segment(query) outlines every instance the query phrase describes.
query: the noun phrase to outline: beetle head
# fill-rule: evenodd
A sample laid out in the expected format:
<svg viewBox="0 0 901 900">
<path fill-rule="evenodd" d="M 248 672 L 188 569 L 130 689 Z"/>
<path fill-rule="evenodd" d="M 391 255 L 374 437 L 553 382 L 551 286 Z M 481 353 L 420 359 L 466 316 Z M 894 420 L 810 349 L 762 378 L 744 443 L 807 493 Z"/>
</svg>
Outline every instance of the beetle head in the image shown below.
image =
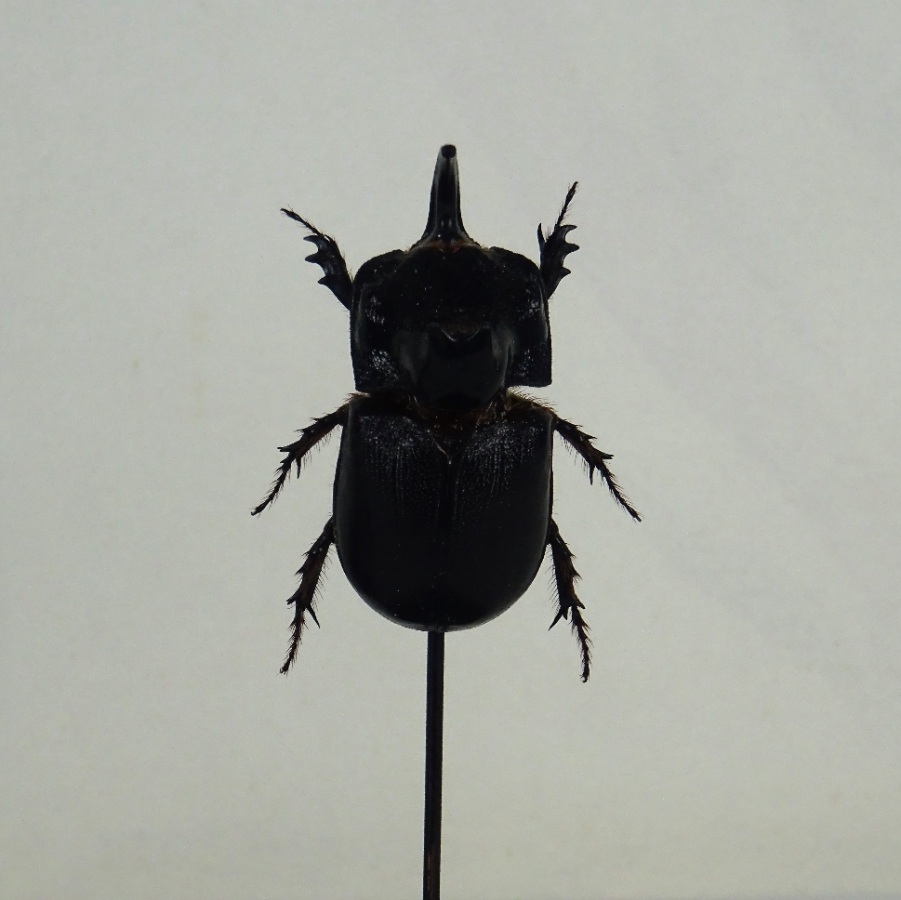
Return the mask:
<svg viewBox="0 0 901 900">
<path fill-rule="evenodd" d="M 413 392 L 422 403 L 434 407 L 469 408 L 485 405 L 502 389 L 516 385 L 545 386 L 551 382 L 550 345 L 547 297 L 539 268 L 528 258 L 501 248 L 484 248 L 471 239 L 462 225 L 456 149 L 448 144 L 439 152 L 433 181 L 428 221 L 423 237 L 407 251 L 395 251 L 371 259 L 361 267 L 355 278 L 351 308 L 351 341 L 356 388 L 362 391 L 396 388 Z"/>
</svg>

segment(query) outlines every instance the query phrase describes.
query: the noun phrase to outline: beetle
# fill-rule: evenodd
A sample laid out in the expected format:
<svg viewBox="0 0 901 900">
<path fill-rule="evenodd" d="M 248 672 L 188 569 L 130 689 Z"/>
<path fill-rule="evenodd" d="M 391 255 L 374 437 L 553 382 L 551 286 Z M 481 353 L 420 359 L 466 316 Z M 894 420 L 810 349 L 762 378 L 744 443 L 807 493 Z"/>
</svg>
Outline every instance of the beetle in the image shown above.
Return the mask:
<svg viewBox="0 0 901 900">
<path fill-rule="evenodd" d="M 582 681 L 590 676 L 590 641 L 575 583 L 578 577 L 572 555 L 552 516 L 552 440 L 555 433 L 584 459 L 591 482 L 596 471 L 617 503 L 637 522 L 641 517 L 622 492 L 608 466 L 611 456 L 592 445 L 593 437 L 516 388 L 547 386 L 551 381 L 551 347 L 548 300 L 567 273 L 565 257 L 579 248 L 567 238 L 575 226 L 564 222 L 578 185 L 572 183 L 554 226 L 547 235 L 538 227 L 539 265 L 517 253 L 476 243 L 463 228 L 456 148 L 450 144 L 440 148 L 434 172 L 427 225 L 421 238 L 407 250 L 394 250 L 366 261 L 352 279 L 336 241 L 289 208 L 281 211 L 304 228 L 316 251 L 306 258 L 324 271 L 320 280 L 349 311 L 355 393 L 343 405 L 299 431 L 299 439 L 278 449 L 285 454 L 268 494 L 251 513 L 255 516 L 270 506 L 309 451 L 340 425 L 342 434 L 333 493 L 333 514 L 303 559 L 298 588 L 287 602 L 294 610 L 288 651 L 281 671 L 286 674 L 295 660 L 308 615 L 319 625 L 314 606 L 319 580 L 332 543 L 351 585 L 369 606 L 398 624 L 426 631 L 450 631 L 482 625 L 506 610 L 529 588 L 549 547 L 554 572 L 557 610 L 551 626 L 567 618 L 580 647 Z"/>
</svg>

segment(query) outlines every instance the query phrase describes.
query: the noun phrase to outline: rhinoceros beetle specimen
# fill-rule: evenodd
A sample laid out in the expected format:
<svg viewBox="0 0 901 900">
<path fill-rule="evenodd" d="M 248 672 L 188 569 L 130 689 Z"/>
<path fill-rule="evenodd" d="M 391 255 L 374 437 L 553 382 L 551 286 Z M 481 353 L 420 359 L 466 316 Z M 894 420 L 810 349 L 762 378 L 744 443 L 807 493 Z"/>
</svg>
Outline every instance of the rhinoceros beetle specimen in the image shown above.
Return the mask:
<svg viewBox="0 0 901 900">
<path fill-rule="evenodd" d="M 456 149 L 442 146 L 436 162 L 426 232 L 409 250 L 396 250 L 370 259 L 352 278 L 334 239 L 288 208 L 281 211 L 304 227 L 316 251 L 306 259 L 323 268 L 322 282 L 349 311 L 352 360 L 356 391 L 344 405 L 300 431 L 300 439 L 279 449 L 285 454 L 268 495 L 252 512 L 256 516 L 274 501 L 291 473 L 311 449 L 339 425 L 343 430 L 333 494 L 333 513 L 299 569 L 300 585 L 287 602 L 294 607 L 291 641 L 281 672 L 287 672 L 295 659 L 308 614 L 319 624 L 314 609 L 315 591 L 331 544 L 336 544 L 341 565 L 354 588 L 372 608 L 398 624 L 421 630 L 442 632 L 479 626 L 508 609 L 530 586 L 549 546 L 555 575 L 558 610 L 552 624 L 566 617 L 580 645 L 583 681 L 589 677 L 590 640 L 574 585 L 578 577 L 571 554 L 552 516 L 552 440 L 554 431 L 585 460 L 591 481 L 596 470 L 614 498 L 636 521 L 641 518 L 619 488 L 606 462 L 612 457 L 596 448 L 590 436 L 545 405 L 514 390 L 520 386 L 544 387 L 552 382 L 548 300 L 566 274 L 565 256 L 579 248 L 567 239 L 574 226 L 563 222 L 578 185 L 571 185 L 559 217 L 547 237 L 539 225 L 540 265 L 506 249 L 480 246 L 462 227 Z"/>
</svg>

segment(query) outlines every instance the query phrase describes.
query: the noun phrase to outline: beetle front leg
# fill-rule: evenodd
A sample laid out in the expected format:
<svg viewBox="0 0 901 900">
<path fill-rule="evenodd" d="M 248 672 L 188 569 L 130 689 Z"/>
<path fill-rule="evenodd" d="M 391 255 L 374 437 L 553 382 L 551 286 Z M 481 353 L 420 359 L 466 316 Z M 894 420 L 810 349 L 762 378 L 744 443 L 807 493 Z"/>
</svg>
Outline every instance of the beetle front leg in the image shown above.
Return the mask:
<svg viewBox="0 0 901 900">
<path fill-rule="evenodd" d="M 588 635 L 588 627 L 582 615 L 584 605 L 575 593 L 575 582 L 579 577 L 573 563 L 574 556 L 564 541 L 554 520 L 550 518 L 547 542 L 551 549 L 556 588 L 558 611 L 550 627 L 552 628 L 561 619 L 568 619 L 574 634 L 579 642 L 582 666 L 581 678 L 584 683 L 588 680 L 590 672 L 590 639 Z"/>
<path fill-rule="evenodd" d="M 554 420 L 554 428 L 558 433 L 584 460 L 588 466 L 590 483 L 593 482 L 594 471 L 598 470 L 608 489 L 614 498 L 629 514 L 635 521 L 641 521 L 641 517 L 623 493 L 606 463 L 607 460 L 612 459 L 612 455 L 601 451 L 592 444 L 593 436 L 584 432 L 577 426 L 555 415 Z"/>
<path fill-rule="evenodd" d="M 332 413 L 314 420 L 313 423 L 300 431 L 301 437 L 294 443 L 278 448 L 286 454 L 279 467 L 269 493 L 259 505 L 252 510 L 251 515 L 256 516 L 268 507 L 277 497 L 290 474 L 292 466 L 296 466 L 298 477 L 300 473 L 302 460 L 311 449 L 329 434 L 336 426 L 345 424 L 349 407 L 348 402 Z"/>
<path fill-rule="evenodd" d="M 314 608 L 315 594 L 330 547 L 334 540 L 333 520 L 330 518 L 322 532 L 305 555 L 305 560 L 297 574 L 301 580 L 297 589 L 287 601 L 288 606 L 294 605 L 295 609 L 291 627 L 291 638 L 285 660 L 280 670 L 280 674 L 286 674 L 295 660 L 305 624 L 305 615 L 308 611 L 314 622 L 319 626 Z"/>
</svg>

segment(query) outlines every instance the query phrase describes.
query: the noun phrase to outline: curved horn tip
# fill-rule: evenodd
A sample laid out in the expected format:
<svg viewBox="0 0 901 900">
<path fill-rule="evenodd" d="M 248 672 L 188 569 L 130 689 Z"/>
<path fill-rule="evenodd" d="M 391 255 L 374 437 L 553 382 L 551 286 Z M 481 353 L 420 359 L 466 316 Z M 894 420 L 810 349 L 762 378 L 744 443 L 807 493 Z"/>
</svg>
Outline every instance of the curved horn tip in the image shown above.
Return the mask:
<svg viewBox="0 0 901 900">
<path fill-rule="evenodd" d="M 463 226 L 460 208 L 460 191 L 456 147 L 450 143 L 440 148 L 436 161 L 431 191 L 429 214 L 426 228 L 420 240 L 415 246 L 437 241 L 447 244 L 458 242 L 467 242 L 474 243 Z"/>
</svg>

